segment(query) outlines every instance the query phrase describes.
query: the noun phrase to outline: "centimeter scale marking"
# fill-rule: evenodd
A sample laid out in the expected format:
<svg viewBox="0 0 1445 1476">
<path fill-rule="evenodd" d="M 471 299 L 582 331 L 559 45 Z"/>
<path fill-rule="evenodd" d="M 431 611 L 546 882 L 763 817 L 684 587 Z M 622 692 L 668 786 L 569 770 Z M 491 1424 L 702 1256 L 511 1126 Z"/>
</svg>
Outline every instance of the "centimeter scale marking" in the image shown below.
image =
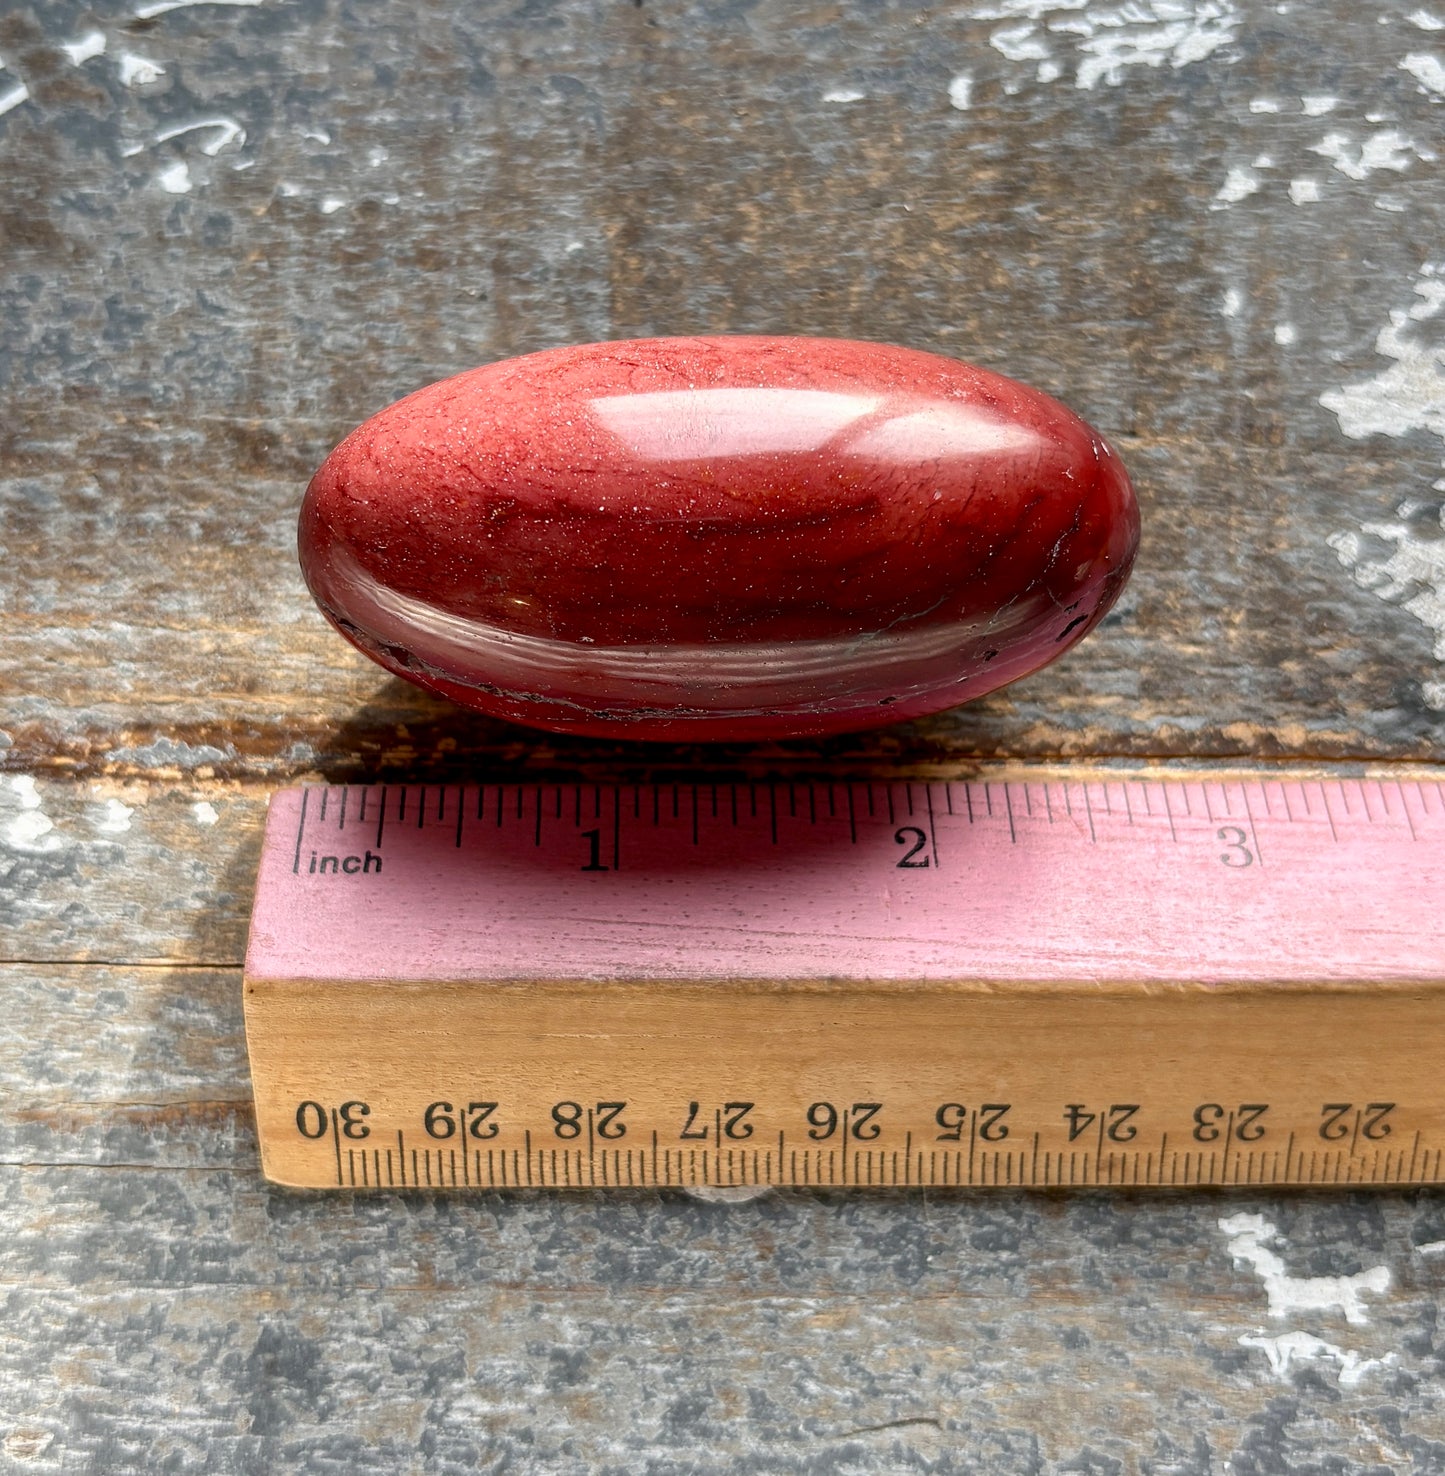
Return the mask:
<svg viewBox="0 0 1445 1476">
<path fill-rule="evenodd" d="M 1431 779 L 1086 781 L 1065 776 L 1024 780 L 311 787 L 277 794 L 268 821 L 246 967 L 247 1024 L 264 1168 L 279 1183 L 350 1188 L 617 1187 L 666 1185 L 979 1186 L 1445 1183 L 1445 783 Z"/>
</svg>

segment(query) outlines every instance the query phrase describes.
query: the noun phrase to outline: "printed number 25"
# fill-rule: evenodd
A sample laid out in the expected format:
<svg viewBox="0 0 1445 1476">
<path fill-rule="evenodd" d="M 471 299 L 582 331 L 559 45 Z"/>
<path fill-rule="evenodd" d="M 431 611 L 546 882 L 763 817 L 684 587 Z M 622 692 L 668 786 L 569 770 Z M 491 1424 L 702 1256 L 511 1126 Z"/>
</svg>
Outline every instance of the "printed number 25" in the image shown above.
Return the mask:
<svg viewBox="0 0 1445 1476">
<path fill-rule="evenodd" d="M 1218 829 L 1217 836 L 1218 840 L 1225 843 L 1228 848 L 1218 857 L 1224 865 L 1240 870 L 1253 864 L 1255 858 L 1248 844 L 1247 832 L 1240 827 L 1226 826 Z"/>
</svg>

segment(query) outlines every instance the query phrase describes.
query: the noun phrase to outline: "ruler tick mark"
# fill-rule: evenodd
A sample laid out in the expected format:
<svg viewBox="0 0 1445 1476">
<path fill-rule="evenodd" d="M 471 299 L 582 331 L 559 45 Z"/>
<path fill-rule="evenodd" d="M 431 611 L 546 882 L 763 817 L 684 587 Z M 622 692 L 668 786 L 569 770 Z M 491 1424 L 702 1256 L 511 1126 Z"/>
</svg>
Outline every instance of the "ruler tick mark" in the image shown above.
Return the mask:
<svg viewBox="0 0 1445 1476">
<path fill-rule="evenodd" d="M 1338 843 L 1339 838 L 1333 815 L 1330 807 L 1328 794 L 1324 788 L 1323 782 L 1319 782 L 1319 786 L 1321 794 L 1321 799 L 1330 828 L 1332 839 Z"/>
<path fill-rule="evenodd" d="M 303 787 L 299 813 L 293 865 L 293 874 L 299 874 L 299 864 L 301 855 L 307 808 L 309 797 L 309 788 Z"/>
<path fill-rule="evenodd" d="M 1411 816 L 1403 785 L 1396 781 L 1400 804 L 1406 819 L 1412 842 L 1417 842 L 1419 838 L 1415 828 L 1414 822 Z"/>
<path fill-rule="evenodd" d="M 1247 788 L 1242 782 L 1240 788 L 1242 802 L 1249 828 L 1256 860 L 1261 868 L 1265 868 L 1266 862 L 1259 844 L 1256 826 L 1250 804 Z"/>
</svg>

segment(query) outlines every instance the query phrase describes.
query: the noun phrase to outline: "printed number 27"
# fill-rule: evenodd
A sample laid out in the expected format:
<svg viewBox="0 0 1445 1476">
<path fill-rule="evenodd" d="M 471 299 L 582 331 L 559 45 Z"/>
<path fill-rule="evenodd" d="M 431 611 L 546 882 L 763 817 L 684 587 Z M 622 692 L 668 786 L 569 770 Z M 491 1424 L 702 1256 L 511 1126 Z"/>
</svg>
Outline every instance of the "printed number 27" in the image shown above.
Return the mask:
<svg viewBox="0 0 1445 1476">
<path fill-rule="evenodd" d="M 1247 833 L 1241 827 L 1228 826 L 1217 829 L 1217 839 L 1225 843 L 1227 848 L 1218 858 L 1225 865 L 1235 869 L 1241 869 L 1252 865 L 1255 858 L 1249 847 Z"/>
</svg>

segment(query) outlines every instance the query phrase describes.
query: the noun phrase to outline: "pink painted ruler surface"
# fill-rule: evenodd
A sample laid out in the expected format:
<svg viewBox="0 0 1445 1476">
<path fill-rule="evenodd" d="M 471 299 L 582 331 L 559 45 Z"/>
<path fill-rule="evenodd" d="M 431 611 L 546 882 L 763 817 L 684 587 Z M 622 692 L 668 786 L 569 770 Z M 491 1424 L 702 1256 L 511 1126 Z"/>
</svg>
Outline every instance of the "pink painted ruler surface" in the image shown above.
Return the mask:
<svg viewBox="0 0 1445 1476">
<path fill-rule="evenodd" d="M 276 794 L 270 809 L 246 966 L 252 979 L 412 980 L 871 979 L 1312 981 L 1445 980 L 1445 784 L 1372 779 L 1289 782 L 775 782 L 662 785 L 382 785 L 293 789 Z"/>
</svg>

